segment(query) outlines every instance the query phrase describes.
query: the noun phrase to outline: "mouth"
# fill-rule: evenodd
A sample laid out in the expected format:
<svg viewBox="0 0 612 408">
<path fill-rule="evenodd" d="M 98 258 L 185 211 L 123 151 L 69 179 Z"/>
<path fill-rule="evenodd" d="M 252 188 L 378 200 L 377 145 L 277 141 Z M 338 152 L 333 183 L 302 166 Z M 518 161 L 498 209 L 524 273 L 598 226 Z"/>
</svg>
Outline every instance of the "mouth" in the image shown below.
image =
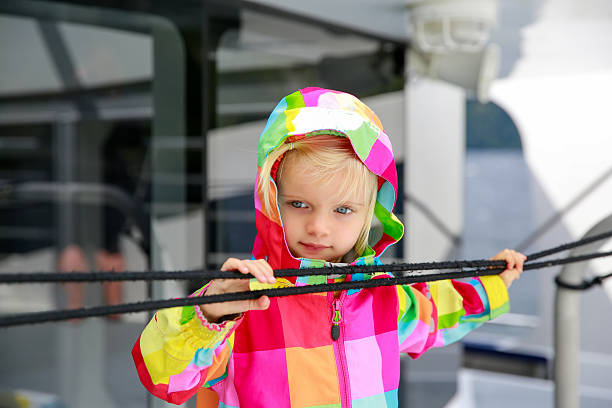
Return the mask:
<svg viewBox="0 0 612 408">
<path fill-rule="evenodd" d="M 300 245 L 306 250 L 312 252 L 318 252 L 328 248 L 330 248 L 330 246 L 324 245 L 308 242 L 299 242 Z"/>
</svg>

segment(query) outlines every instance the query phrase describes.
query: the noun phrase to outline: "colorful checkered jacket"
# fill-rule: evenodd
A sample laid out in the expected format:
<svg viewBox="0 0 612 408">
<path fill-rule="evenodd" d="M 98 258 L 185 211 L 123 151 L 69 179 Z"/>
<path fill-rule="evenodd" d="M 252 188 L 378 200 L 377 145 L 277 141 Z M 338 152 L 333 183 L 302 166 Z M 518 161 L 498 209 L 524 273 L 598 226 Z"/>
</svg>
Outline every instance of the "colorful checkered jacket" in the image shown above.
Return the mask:
<svg viewBox="0 0 612 408">
<path fill-rule="evenodd" d="M 440 347 L 455 341 L 484 322 L 508 310 L 509 306 L 506 287 L 497 275 L 464 282 L 450 281 L 344 291 L 337 297 L 330 293 L 271 298 L 269 310 L 249 311 L 238 318 L 218 325 L 206 324 L 194 307 L 173 308 L 158 311 L 133 347 L 133 356 L 141 381 L 151 393 L 172 403 L 181 404 L 198 392 L 198 407 L 213 398 L 213 407 L 396 407 L 400 372 L 400 353 L 405 352 L 415 358 L 433 347 Z M 379 264 L 379 258 L 386 248 L 401 238 L 404 227 L 392 212 L 397 194 L 397 175 L 390 142 L 379 120 L 368 107 L 352 95 L 319 88 L 307 88 L 293 93 L 282 99 L 271 115 L 259 141 L 258 166 L 260 170 L 268 153 L 281 144 L 296 138 L 319 134 L 330 134 L 349 138 L 357 156 L 380 179 L 374 216 L 383 230 L 375 234 L 378 238 L 352 265 Z M 267 212 L 257 191 L 255 197 L 257 235 L 253 251 L 254 259 L 266 258 L 273 268 L 323 267 L 325 261 L 294 258 L 287 248 L 275 197 L 271 197 L 274 213 Z M 305 285 L 328 282 L 328 276 L 310 276 L 277 280 L 277 285 Z M 354 280 L 377 279 L 387 274 L 355 274 L 340 277 L 335 280 Z M 270 180 L 272 194 L 276 194 L 274 171 Z M 251 280 L 252 289 L 263 286 Z M 204 295 L 203 287 L 194 296 Z M 331 335 L 333 325 L 336 333 Z"/>
</svg>

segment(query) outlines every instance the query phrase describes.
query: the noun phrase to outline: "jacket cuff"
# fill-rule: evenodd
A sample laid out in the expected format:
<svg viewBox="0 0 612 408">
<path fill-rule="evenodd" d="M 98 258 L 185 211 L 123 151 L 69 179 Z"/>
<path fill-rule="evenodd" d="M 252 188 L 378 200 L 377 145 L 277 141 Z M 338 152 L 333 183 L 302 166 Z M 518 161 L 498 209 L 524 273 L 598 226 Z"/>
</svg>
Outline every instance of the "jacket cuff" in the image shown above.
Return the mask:
<svg viewBox="0 0 612 408">
<path fill-rule="evenodd" d="M 182 332 L 185 342 L 195 349 L 208 348 L 214 348 L 225 340 L 233 331 L 240 318 L 230 321 L 223 322 L 222 324 L 216 324 L 207 322 L 204 324 L 199 318 L 194 316 L 190 321 L 182 325 Z M 198 307 L 193 306 L 197 311 Z"/>
<path fill-rule="evenodd" d="M 228 316 L 223 316 L 229 318 L 219 323 L 213 323 L 208 321 L 197 304 L 188 308 L 191 312 L 184 314 L 183 318 L 184 330 L 184 334 L 189 337 L 195 346 L 199 348 L 206 347 L 213 347 L 220 343 L 224 340 L 232 333 L 236 326 L 236 324 L 241 322 L 243 314 Z M 190 297 L 203 297 L 210 284 L 210 282 L 191 295 Z M 185 308 L 183 313 L 187 312 Z"/>
<path fill-rule="evenodd" d="M 487 295 L 489 306 L 489 314 L 491 320 L 509 311 L 510 307 L 508 292 L 506 286 L 501 278 L 497 275 L 492 275 L 488 276 L 483 276 L 479 278 L 481 283 L 484 288 Z"/>
<path fill-rule="evenodd" d="M 209 322 L 198 305 L 194 305 L 195 313 L 198 318 L 203 326 L 208 329 L 213 331 L 220 332 L 226 329 L 227 325 L 238 320 L 243 314 L 231 315 L 227 315 L 222 317 L 221 319 L 224 319 L 221 323 L 217 323 Z M 225 320 L 224 318 L 229 318 Z"/>
</svg>

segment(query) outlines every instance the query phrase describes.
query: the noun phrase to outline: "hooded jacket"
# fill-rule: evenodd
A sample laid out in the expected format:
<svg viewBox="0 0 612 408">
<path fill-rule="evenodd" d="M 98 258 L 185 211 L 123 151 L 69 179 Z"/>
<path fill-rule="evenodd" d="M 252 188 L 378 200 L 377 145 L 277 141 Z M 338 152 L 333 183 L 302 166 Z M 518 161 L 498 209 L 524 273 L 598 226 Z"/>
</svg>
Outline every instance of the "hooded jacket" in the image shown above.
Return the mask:
<svg viewBox="0 0 612 408">
<path fill-rule="evenodd" d="M 397 407 L 400 369 L 400 353 L 405 352 L 416 358 L 430 348 L 443 346 L 462 338 L 466 333 L 509 309 L 507 290 L 499 276 L 488 276 L 466 282 L 448 281 L 344 291 L 336 298 L 332 292 L 271 298 L 268 310 L 247 312 L 235 320 L 213 325 L 203 323 L 192 306 L 159 310 L 141 334 L 133 349 L 133 356 L 141 381 L 150 392 L 166 401 L 181 404 L 200 390 L 198 408 L 214 396 L 213 407 Z M 379 179 L 374 215 L 377 231 L 372 231 L 370 245 L 352 264 L 359 265 L 380 264 L 379 258 L 388 246 L 398 241 L 403 233 L 403 226 L 392 212 L 397 196 L 397 175 L 391 145 L 378 118 L 366 105 L 350 94 L 319 88 L 307 88 L 295 92 L 282 99 L 272 113 L 261 135 L 258 148 L 258 171 L 270 152 L 287 141 L 319 134 L 329 134 L 348 138 L 357 156 Z M 293 257 L 287 246 L 277 205 L 272 205 L 272 213 L 267 212 L 256 189 L 255 200 L 257 234 L 253 250 L 254 259 L 266 259 L 273 268 L 303 268 L 325 266 L 325 261 Z M 276 286 L 308 285 L 328 282 L 332 278 L 322 275 L 277 280 Z M 376 279 L 390 274 L 356 274 L 336 277 L 336 281 Z M 276 195 L 275 170 L 270 179 L 272 193 Z M 251 289 L 268 287 L 251 280 Z M 205 293 L 205 286 L 193 295 L 200 296 Z M 336 340 L 331 335 L 332 326 L 336 326 Z"/>
</svg>

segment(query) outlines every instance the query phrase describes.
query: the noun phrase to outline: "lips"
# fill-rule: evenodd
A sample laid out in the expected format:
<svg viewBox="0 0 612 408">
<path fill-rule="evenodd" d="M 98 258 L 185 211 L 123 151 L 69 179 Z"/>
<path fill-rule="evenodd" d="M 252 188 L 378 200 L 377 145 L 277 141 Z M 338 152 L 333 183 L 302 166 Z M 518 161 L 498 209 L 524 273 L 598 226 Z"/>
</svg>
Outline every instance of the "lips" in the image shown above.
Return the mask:
<svg viewBox="0 0 612 408">
<path fill-rule="evenodd" d="M 325 249 L 329 248 L 329 246 L 308 242 L 299 242 L 299 243 L 302 247 L 308 251 L 315 252 L 321 251 Z"/>
</svg>

